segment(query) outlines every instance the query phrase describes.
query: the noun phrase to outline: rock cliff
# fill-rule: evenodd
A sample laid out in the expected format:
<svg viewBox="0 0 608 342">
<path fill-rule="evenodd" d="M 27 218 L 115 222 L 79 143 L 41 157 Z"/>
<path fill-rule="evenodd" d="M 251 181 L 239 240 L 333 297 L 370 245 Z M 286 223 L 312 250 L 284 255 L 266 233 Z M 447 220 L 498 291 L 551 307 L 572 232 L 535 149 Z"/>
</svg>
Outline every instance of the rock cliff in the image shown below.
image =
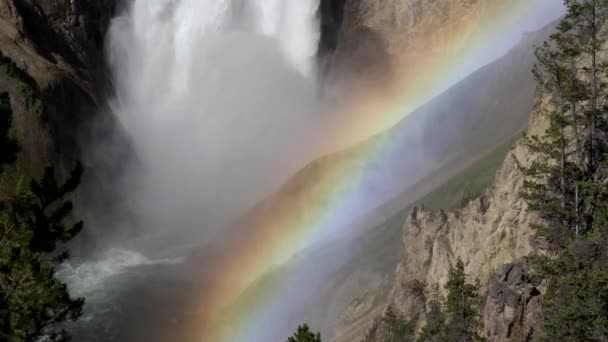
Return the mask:
<svg viewBox="0 0 608 342">
<path fill-rule="evenodd" d="M 105 35 L 114 6 L 114 0 L 87 1 L 83 0 L 5 0 L 0 5 L 0 41 L 3 54 L 27 72 L 39 83 L 41 88 L 45 88 L 62 76 L 70 78 L 89 93 L 90 97 L 96 97 L 92 89 L 95 78 L 103 65 L 103 45 Z"/>
<path fill-rule="evenodd" d="M 13 106 L 17 133 L 23 148 L 18 164 L 21 169 L 28 173 L 36 173 L 45 162 L 68 162 L 80 156 L 77 145 L 83 123 L 98 111 L 101 90 L 107 80 L 103 60 L 103 44 L 106 30 L 114 8 L 114 0 L 5 0 L 0 3 L 0 92 L 8 92 Z"/>
<path fill-rule="evenodd" d="M 320 14 L 322 26 L 322 36 L 319 53 L 326 63 L 332 66 L 331 71 L 334 77 L 340 78 L 353 73 L 358 76 L 383 74 L 396 68 L 402 73 L 407 71 L 414 78 L 418 70 L 431 67 L 435 62 L 456 57 L 465 49 L 469 48 L 483 36 L 483 28 L 492 27 L 494 21 L 503 13 L 526 2 L 519 0 L 508 2 L 497 0 L 389 0 L 385 1 L 367 0 L 322 0 Z"/>
</svg>

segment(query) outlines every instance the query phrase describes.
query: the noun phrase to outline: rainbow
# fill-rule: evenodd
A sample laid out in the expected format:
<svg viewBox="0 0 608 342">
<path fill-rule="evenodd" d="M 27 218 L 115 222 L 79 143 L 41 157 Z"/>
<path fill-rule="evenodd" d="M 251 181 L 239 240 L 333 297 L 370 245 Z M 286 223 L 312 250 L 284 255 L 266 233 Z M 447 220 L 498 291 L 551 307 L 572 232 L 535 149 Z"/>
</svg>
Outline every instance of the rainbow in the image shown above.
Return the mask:
<svg viewBox="0 0 608 342">
<path fill-rule="evenodd" d="M 268 328 L 260 325 L 274 314 L 276 305 L 289 299 L 277 295 L 258 298 L 255 305 L 243 305 L 238 302 L 239 296 L 262 276 L 277 266 L 285 263 L 298 252 L 320 241 L 339 227 L 346 227 L 353 215 L 364 203 L 343 195 L 343 191 L 365 184 L 367 175 L 359 167 L 363 161 L 385 160 L 400 157 L 394 153 L 398 148 L 390 141 L 384 141 L 364 146 L 355 157 L 330 169 L 324 169 L 319 176 L 312 170 L 308 170 L 311 174 L 300 183 L 282 189 L 239 223 L 242 229 L 228 239 L 229 252 L 209 269 L 204 269 L 206 282 L 192 300 L 200 313 L 187 334 L 197 341 L 251 341 L 249 333 Z M 432 32 L 424 32 L 419 40 L 426 44 L 412 52 L 410 48 L 397 46 L 395 55 L 399 56 L 386 87 L 379 87 L 380 92 L 367 89 L 353 100 L 334 109 L 346 115 L 332 124 L 330 137 L 319 143 L 334 146 L 345 146 L 378 133 L 396 124 L 413 110 L 439 94 L 481 66 L 504 54 L 522 32 L 513 32 L 524 17 L 546 13 L 548 9 L 553 9 L 556 17 L 555 0 L 488 0 L 475 2 L 463 8 Z M 296 204 L 288 194 L 304 189 L 311 194 L 306 201 Z M 280 288 L 289 288 L 296 279 L 281 279 Z"/>
</svg>

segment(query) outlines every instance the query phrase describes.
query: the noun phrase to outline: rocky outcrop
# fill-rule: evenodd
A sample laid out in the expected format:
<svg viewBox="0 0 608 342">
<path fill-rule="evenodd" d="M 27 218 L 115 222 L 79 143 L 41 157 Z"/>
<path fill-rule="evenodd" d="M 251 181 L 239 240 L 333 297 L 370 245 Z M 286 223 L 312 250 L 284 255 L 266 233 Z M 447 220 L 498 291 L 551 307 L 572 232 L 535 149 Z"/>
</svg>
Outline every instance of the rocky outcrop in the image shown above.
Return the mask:
<svg viewBox="0 0 608 342">
<path fill-rule="evenodd" d="M 505 264 L 500 271 L 491 280 L 488 286 L 487 295 L 483 309 L 482 321 L 485 335 L 492 341 L 530 341 L 540 336 L 541 310 L 541 299 L 545 292 L 548 280 L 539 278 L 529 278 L 527 274 L 528 268 L 526 262 L 519 262 Z"/>
<path fill-rule="evenodd" d="M 494 184 L 481 196 L 471 201 L 460 210 L 449 212 L 444 211 L 432 212 L 418 206 L 412 210 L 403 227 L 404 257 L 396 269 L 395 278 L 386 303 L 411 317 L 423 317 L 423 306 L 419 298 L 413 292 L 414 284 L 425 284 L 430 287 L 437 287 L 441 292 L 447 280 L 449 269 L 459 257 L 465 262 L 465 271 L 474 279 L 478 278 L 482 286 L 482 295 L 486 295 L 482 312 L 484 334 L 492 341 L 509 341 L 534 336 L 538 329 L 538 313 L 540 297 L 546 285 L 545 279 L 526 279 L 526 265 L 520 261 L 532 251 L 544 251 L 544 246 L 530 226 L 539 219 L 527 210 L 527 205 L 520 195 L 524 179 L 520 166 L 529 165 L 533 157 L 520 139 L 514 146 L 497 172 Z M 378 307 L 362 312 L 359 305 L 366 299 L 358 299 L 342 314 L 350 320 L 366 321 L 370 327 L 377 313 Z M 532 115 L 528 130 L 530 135 L 539 135 L 547 129 L 547 121 L 539 108 Z M 337 334 L 334 341 L 347 341 Z M 547 103 L 541 102 L 537 108 L 545 107 Z M 348 325 L 346 320 L 338 326 Z"/>
<path fill-rule="evenodd" d="M 464 261 L 466 269 L 486 285 L 493 274 L 501 268 L 503 264 L 519 258 L 528 254 L 535 249 L 534 242 L 534 233 L 530 226 L 534 218 L 527 210 L 526 202 L 518 196 L 523 180 L 523 176 L 518 168 L 516 160 L 525 161 L 528 157 L 522 146 L 517 148 L 508 156 L 496 177 L 496 183 L 483 196 L 472 201 L 459 212 L 429 212 L 422 208 L 415 208 L 407 219 L 403 229 L 403 239 L 405 247 L 405 258 L 398 267 L 396 280 L 391 295 L 391 303 L 403 312 L 417 312 L 416 299 L 408 294 L 408 285 L 415 280 L 428 284 L 446 284 L 449 269 L 459 257 Z"/>
<path fill-rule="evenodd" d="M 421 313 L 420 301 L 410 293 L 410 284 L 415 281 L 430 285 L 435 284 L 443 285 L 447 281 L 449 269 L 459 257 L 464 261 L 466 271 L 474 278 L 478 278 L 484 291 L 490 290 L 490 294 L 484 315 L 488 321 L 488 332 L 492 340 L 499 341 L 506 336 L 509 329 L 498 328 L 506 323 L 491 322 L 495 312 L 509 307 L 512 303 L 499 303 L 497 288 L 501 283 L 516 293 L 524 291 L 513 286 L 520 284 L 507 275 L 505 279 L 503 268 L 505 264 L 519 260 L 534 251 L 543 250 L 543 245 L 536 239 L 535 232 L 531 227 L 538 219 L 535 215 L 527 210 L 527 205 L 520 195 L 524 179 L 520 166 L 530 165 L 532 157 L 522 141 L 516 144 L 497 173 L 494 185 L 479 198 L 472 201 L 461 210 L 447 213 L 443 212 L 433 213 L 420 208 L 414 209 L 405 223 L 403 230 L 403 239 L 406 255 L 396 270 L 396 278 L 390 297 L 390 303 L 401 311 L 413 314 Z M 547 128 L 547 119 L 537 112 L 532 116 L 528 131 L 532 135 L 541 135 Z M 540 103 L 540 108 L 544 107 L 545 103 Z M 496 278 L 496 273 L 504 275 Z"/>
</svg>

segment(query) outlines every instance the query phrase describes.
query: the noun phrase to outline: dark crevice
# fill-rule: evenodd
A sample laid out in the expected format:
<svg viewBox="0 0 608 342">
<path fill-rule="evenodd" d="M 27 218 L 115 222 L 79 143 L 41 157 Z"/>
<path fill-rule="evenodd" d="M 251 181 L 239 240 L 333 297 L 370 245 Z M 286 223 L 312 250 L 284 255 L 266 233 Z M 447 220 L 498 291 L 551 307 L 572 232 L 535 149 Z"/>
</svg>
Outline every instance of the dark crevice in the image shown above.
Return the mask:
<svg viewBox="0 0 608 342">
<path fill-rule="evenodd" d="M 320 25 L 320 37 L 317 54 L 321 72 L 326 71 L 329 66 L 329 62 L 338 45 L 339 39 L 339 34 L 344 18 L 344 8 L 347 0 L 321 0 L 319 5 L 318 14 Z"/>
<path fill-rule="evenodd" d="M 507 268 L 507 269 L 504 276 L 503 281 L 506 282 L 508 281 L 510 275 L 513 270 L 515 265 L 514 264 L 510 264 L 506 266 Z"/>
</svg>

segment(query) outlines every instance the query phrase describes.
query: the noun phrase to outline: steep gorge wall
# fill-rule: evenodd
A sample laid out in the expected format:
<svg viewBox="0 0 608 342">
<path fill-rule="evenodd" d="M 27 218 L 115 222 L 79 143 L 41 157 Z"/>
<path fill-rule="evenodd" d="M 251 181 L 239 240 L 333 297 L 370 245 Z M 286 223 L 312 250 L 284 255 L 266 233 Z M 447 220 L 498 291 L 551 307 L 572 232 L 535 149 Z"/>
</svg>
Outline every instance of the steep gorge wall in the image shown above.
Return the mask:
<svg viewBox="0 0 608 342">
<path fill-rule="evenodd" d="M 402 73 L 411 71 L 414 77 L 417 70 L 432 61 L 454 58 L 480 36 L 480 28 L 491 27 L 493 18 L 498 17 L 501 12 L 508 11 L 510 7 L 518 6 L 521 0 L 506 2 L 498 0 L 388 0 L 384 1 L 368 0 L 322 0 L 320 11 L 322 34 L 319 53 L 333 77 L 339 78 L 355 75 L 377 76 L 395 69 Z"/>
<path fill-rule="evenodd" d="M 0 51 L 2 58 L 0 65 L 0 92 L 8 92 L 14 109 L 15 126 L 23 149 L 18 162 L 19 168 L 29 174 L 36 174 L 44 163 L 51 162 L 68 164 L 79 156 L 79 142 L 84 124 L 96 114 L 100 104 L 101 92 L 107 81 L 104 64 L 103 45 L 106 30 L 115 5 L 113 0 L 5 0 L 0 3 Z"/>
<path fill-rule="evenodd" d="M 105 34 L 115 5 L 115 0 L 5 0 L 0 5 L 0 39 L 3 54 L 10 58 L 20 67 L 24 69 L 44 88 L 62 75 L 72 78 L 94 98 L 94 78 L 101 76 L 99 72 L 103 66 L 103 46 Z"/>
</svg>

